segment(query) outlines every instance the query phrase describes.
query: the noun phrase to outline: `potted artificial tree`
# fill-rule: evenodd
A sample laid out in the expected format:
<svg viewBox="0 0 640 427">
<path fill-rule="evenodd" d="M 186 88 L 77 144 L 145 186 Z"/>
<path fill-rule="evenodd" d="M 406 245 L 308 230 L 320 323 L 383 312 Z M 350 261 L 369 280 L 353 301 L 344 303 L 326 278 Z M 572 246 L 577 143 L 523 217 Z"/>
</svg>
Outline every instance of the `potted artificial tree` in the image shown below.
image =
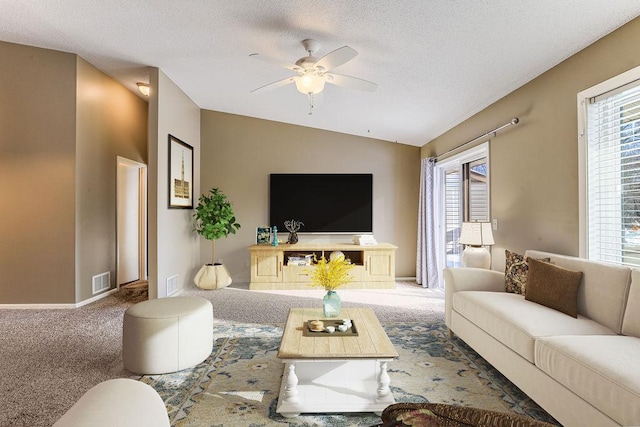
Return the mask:
<svg viewBox="0 0 640 427">
<path fill-rule="evenodd" d="M 193 282 L 199 287 L 203 289 L 216 289 L 228 286 L 232 281 L 228 271 L 224 265 L 219 263 L 215 263 L 215 241 L 220 238 L 225 237 L 236 232 L 240 227 L 236 220 L 232 205 L 227 199 L 226 195 L 219 188 L 213 188 L 206 194 L 201 195 L 194 214 L 195 222 L 194 230 L 206 239 L 212 241 L 213 248 L 212 255 L 212 263 L 204 265 L 197 274 Z"/>
</svg>

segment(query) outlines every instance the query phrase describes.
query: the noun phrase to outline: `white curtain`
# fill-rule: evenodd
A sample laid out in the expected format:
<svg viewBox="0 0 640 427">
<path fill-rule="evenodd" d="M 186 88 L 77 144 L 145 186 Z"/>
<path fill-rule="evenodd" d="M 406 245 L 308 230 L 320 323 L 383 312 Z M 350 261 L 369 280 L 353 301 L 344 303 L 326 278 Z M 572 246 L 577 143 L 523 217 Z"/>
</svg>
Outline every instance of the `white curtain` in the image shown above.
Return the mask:
<svg viewBox="0 0 640 427">
<path fill-rule="evenodd" d="M 421 165 L 418 228 L 417 251 L 416 278 L 418 284 L 426 288 L 435 288 L 439 286 L 436 251 L 436 239 L 434 203 L 434 165 L 435 163 L 433 158 L 423 158 Z"/>
</svg>

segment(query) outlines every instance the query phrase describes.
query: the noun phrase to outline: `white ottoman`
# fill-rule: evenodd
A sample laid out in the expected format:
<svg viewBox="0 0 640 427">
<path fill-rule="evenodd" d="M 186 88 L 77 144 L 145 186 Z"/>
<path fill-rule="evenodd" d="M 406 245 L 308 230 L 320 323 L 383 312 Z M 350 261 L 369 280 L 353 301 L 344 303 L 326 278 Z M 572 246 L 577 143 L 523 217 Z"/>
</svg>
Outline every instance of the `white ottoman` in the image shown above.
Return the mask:
<svg viewBox="0 0 640 427">
<path fill-rule="evenodd" d="M 124 427 L 128 426 L 135 427 L 169 427 L 170 423 L 165 405 L 158 393 L 150 386 L 141 382 L 123 378 L 105 381 L 88 390 L 54 425 L 54 427 L 81 427 L 85 426 L 100 427 Z"/>
<path fill-rule="evenodd" d="M 129 371 L 141 374 L 159 374 L 178 371 L 195 365 L 203 361 L 211 354 L 213 345 L 213 311 L 211 303 L 204 298 L 187 296 L 156 299 L 142 302 L 129 307 L 125 312 L 123 323 L 123 355 L 124 367 Z"/>
</svg>

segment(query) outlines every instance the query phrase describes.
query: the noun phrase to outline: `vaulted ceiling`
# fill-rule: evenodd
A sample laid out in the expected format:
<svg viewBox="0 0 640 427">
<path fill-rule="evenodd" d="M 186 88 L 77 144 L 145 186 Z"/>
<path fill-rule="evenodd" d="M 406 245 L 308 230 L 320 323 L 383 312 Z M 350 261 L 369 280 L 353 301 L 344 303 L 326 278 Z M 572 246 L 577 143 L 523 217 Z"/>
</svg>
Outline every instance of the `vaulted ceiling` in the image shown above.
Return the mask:
<svg viewBox="0 0 640 427">
<path fill-rule="evenodd" d="M 315 0 L 192 0 L 188 1 L 158 0 L 105 1 L 101 0 L 0 0 L 0 40 L 76 53 L 134 91 L 136 82 L 148 80 L 148 66 L 158 67 L 201 108 L 421 146 L 640 14 L 640 1 L 634 0 Z M 300 42 L 308 37 L 319 41 L 318 58 L 346 44 L 356 50 L 359 56 L 335 69 L 336 73 L 358 77 L 379 84 L 375 92 L 360 91 L 329 84 L 314 100 L 313 114 L 309 115 L 309 99 L 292 84 L 266 91 L 251 93 L 254 88 L 294 75 L 291 70 L 248 57 L 255 52 L 290 63 L 307 54 Z"/>
</svg>

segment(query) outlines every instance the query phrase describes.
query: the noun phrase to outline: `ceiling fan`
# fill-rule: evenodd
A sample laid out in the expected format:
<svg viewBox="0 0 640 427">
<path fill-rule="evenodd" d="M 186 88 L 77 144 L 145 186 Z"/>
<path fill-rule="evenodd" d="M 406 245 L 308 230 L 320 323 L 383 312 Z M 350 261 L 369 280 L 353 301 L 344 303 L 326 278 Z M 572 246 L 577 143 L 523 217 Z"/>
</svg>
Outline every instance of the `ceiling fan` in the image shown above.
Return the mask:
<svg viewBox="0 0 640 427">
<path fill-rule="evenodd" d="M 293 64 L 273 58 L 254 53 L 250 57 L 281 66 L 295 72 L 296 76 L 291 76 L 255 89 L 250 92 L 255 92 L 280 87 L 295 82 L 297 90 L 306 95 L 312 96 L 321 92 L 326 82 L 344 87 L 372 92 L 376 90 L 377 84 L 355 77 L 335 73 L 331 71 L 356 57 L 358 52 L 348 46 L 344 46 L 333 51 L 318 59 L 312 55 L 319 50 L 320 45 L 316 40 L 306 39 L 301 42 L 308 55 L 299 59 Z"/>
</svg>

